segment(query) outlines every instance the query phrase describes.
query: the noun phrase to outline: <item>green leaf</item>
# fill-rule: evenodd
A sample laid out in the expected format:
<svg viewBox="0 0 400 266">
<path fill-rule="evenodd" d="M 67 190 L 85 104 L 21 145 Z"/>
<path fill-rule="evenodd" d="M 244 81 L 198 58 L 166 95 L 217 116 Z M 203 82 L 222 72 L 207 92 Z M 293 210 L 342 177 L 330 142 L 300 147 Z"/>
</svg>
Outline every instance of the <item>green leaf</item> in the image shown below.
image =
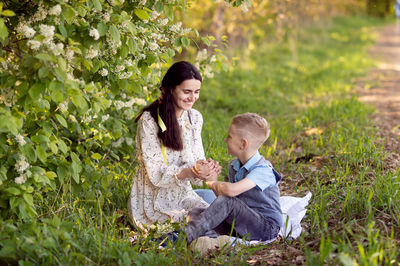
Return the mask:
<svg viewBox="0 0 400 266">
<path fill-rule="evenodd" d="M 56 173 L 52 171 L 49 171 L 44 174 L 49 178 L 49 179 L 54 180 L 57 175 Z"/>
<path fill-rule="evenodd" d="M 55 114 L 55 116 L 59 123 L 66 128 L 68 128 L 68 125 L 65 119 L 61 115 L 57 114 Z"/>
<path fill-rule="evenodd" d="M 74 92 L 71 98 L 74 105 L 80 109 L 80 111 L 86 111 L 88 109 L 88 105 L 85 99 L 82 95 L 80 91 L 78 90 L 73 90 Z"/>
<path fill-rule="evenodd" d="M 138 18 L 139 17 L 142 20 L 149 20 L 149 15 L 145 10 L 141 9 L 135 9 L 134 12 Z"/>
<path fill-rule="evenodd" d="M 1 13 L 2 16 L 7 16 L 8 17 L 15 16 L 15 13 L 11 10 L 3 10 Z"/>
<path fill-rule="evenodd" d="M 99 0 L 92 0 L 92 2 L 96 10 L 100 12 L 102 11 L 102 6 Z"/>
<path fill-rule="evenodd" d="M 24 200 L 29 204 L 29 205 L 34 206 L 33 202 L 33 198 L 31 194 L 25 193 L 23 195 Z"/>
<path fill-rule="evenodd" d="M 49 86 L 50 94 L 51 99 L 56 103 L 60 103 L 64 101 L 63 90 L 63 84 L 57 81 L 52 81 Z"/>
<path fill-rule="evenodd" d="M 137 45 L 134 39 L 133 38 L 129 38 L 128 41 L 128 46 L 131 53 L 132 53 L 136 52 L 137 48 Z"/>
<path fill-rule="evenodd" d="M 75 12 L 71 7 L 67 6 L 64 8 L 63 8 L 62 12 L 65 19 L 68 24 L 72 24 L 73 20 L 74 22 L 75 16 Z"/>
<path fill-rule="evenodd" d="M 119 43 L 120 41 L 120 33 L 118 29 L 113 25 L 111 25 L 109 29 L 109 34 L 110 32 L 111 37 L 115 43 Z"/>
<path fill-rule="evenodd" d="M 137 30 L 135 26 L 132 22 L 128 21 L 127 20 L 126 25 L 129 31 L 132 35 L 136 35 L 137 34 Z"/>
<path fill-rule="evenodd" d="M 65 154 L 68 152 L 68 148 L 64 141 L 60 139 L 56 140 L 58 141 L 58 146 L 61 151 Z"/>
<path fill-rule="evenodd" d="M 79 184 L 80 179 L 79 174 L 80 173 L 82 169 L 81 165 L 75 162 L 73 162 L 71 163 L 72 173 L 72 177 L 77 184 Z"/>
<path fill-rule="evenodd" d="M 188 38 L 186 36 L 182 36 L 181 39 L 181 41 L 184 47 L 185 45 L 185 47 L 189 46 L 190 42 Z"/>
<path fill-rule="evenodd" d="M 202 37 L 201 39 L 205 45 L 206 44 L 208 46 L 210 46 L 210 42 L 208 38 Z"/>
<path fill-rule="evenodd" d="M 171 5 L 165 5 L 164 8 L 165 15 L 169 18 L 170 21 L 173 21 L 174 19 L 174 13 L 173 6 Z"/>
<path fill-rule="evenodd" d="M 35 83 L 29 90 L 29 94 L 31 97 L 33 101 L 37 101 L 39 99 L 41 94 L 44 90 L 44 84 L 42 83 Z"/>
<path fill-rule="evenodd" d="M 60 25 L 58 27 L 61 34 L 64 38 L 67 38 L 68 37 L 68 33 L 65 27 L 61 22 Z"/>
<path fill-rule="evenodd" d="M 50 141 L 48 137 L 42 134 L 37 134 L 39 135 L 32 136 L 31 139 L 34 143 L 48 143 Z"/>
<path fill-rule="evenodd" d="M 37 57 L 35 58 L 45 61 L 54 61 L 52 56 L 48 55 L 50 54 L 41 53 L 34 56 Z"/>
<path fill-rule="evenodd" d="M 18 188 L 14 187 L 10 187 L 6 189 L 7 192 L 14 195 L 20 195 L 21 193 L 21 192 Z"/>
<path fill-rule="evenodd" d="M 129 52 L 129 50 L 128 46 L 124 45 L 122 45 L 120 49 L 120 54 L 121 58 L 126 58 Z"/>
<path fill-rule="evenodd" d="M 108 30 L 107 24 L 106 26 L 105 24 L 100 22 L 100 23 L 97 24 L 97 29 L 99 33 L 99 34 L 101 37 L 105 35 L 106 35 L 106 34 Z"/>
<path fill-rule="evenodd" d="M 8 30 L 2 18 L 0 18 L 0 38 L 1 40 L 5 40 L 8 36 Z"/>
<path fill-rule="evenodd" d="M 58 176 L 61 180 L 66 180 L 68 176 L 68 168 L 64 166 L 58 166 L 56 171 Z"/>
<path fill-rule="evenodd" d="M 155 5 L 155 8 L 158 13 L 162 13 L 164 8 L 162 3 L 161 1 L 157 1 Z"/>
<path fill-rule="evenodd" d="M 77 153 L 71 152 L 71 155 L 70 153 L 72 161 L 77 163 L 80 164 L 80 162 L 81 162 L 79 158 L 76 154 Z"/>
<path fill-rule="evenodd" d="M 49 143 L 49 147 L 53 154 L 57 154 L 58 150 L 58 148 L 55 141 L 53 141 Z"/>
<path fill-rule="evenodd" d="M 37 155 L 35 150 L 31 143 L 26 143 L 25 145 L 20 148 L 23 154 L 31 163 L 35 163 L 37 159 Z"/>
<path fill-rule="evenodd" d="M 95 153 L 91 155 L 92 158 L 98 160 L 99 160 L 103 157 L 98 153 Z"/>
<path fill-rule="evenodd" d="M 47 154 L 44 148 L 40 145 L 39 144 L 36 148 L 37 153 L 38 157 L 41 162 L 46 163 L 47 159 Z"/>
</svg>

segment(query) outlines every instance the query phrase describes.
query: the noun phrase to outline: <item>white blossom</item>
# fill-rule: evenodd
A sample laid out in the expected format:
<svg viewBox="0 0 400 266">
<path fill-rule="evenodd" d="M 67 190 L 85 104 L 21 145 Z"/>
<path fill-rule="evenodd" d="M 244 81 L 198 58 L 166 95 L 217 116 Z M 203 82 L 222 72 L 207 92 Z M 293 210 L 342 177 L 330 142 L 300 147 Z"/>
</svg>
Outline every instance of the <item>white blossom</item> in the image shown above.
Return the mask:
<svg viewBox="0 0 400 266">
<path fill-rule="evenodd" d="M 16 184 L 20 185 L 26 182 L 27 178 L 26 179 L 26 175 L 22 174 L 21 175 L 15 178 L 14 181 Z"/>
<path fill-rule="evenodd" d="M 216 60 L 216 56 L 214 55 L 212 55 L 210 61 L 211 62 L 215 62 Z"/>
<path fill-rule="evenodd" d="M 92 49 L 87 50 L 87 52 L 85 56 L 86 58 L 91 59 L 92 59 L 98 56 L 98 51 L 94 49 L 90 48 Z"/>
<path fill-rule="evenodd" d="M 204 74 L 204 75 L 210 78 L 212 78 L 214 75 L 213 71 L 210 65 L 208 65 L 205 67 Z"/>
<path fill-rule="evenodd" d="M 104 77 L 108 75 L 108 70 L 104 68 L 102 68 L 99 72 L 100 75 Z"/>
<path fill-rule="evenodd" d="M 71 49 L 67 48 L 65 53 L 65 57 L 67 60 L 68 61 L 72 61 L 74 58 L 74 56 L 75 52 Z"/>
<path fill-rule="evenodd" d="M 42 24 L 40 25 L 39 26 L 40 32 L 45 38 L 44 42 L 47 43 L 48 43 L 52 40 L 54 35 L 55 27 L 51 25 L 50 26 L 48 25 Z"/>
<path fill-rule="evenodd" d="M 47 9 L 45 9 L 43 5 L 41 4 L 43 3 L 40 3 L 37 11 L 29 20 L 29 21 L 34 22 L 41 21 L 45 19 L 47 15 Z"/>
<path fill-rule="evenodd" d="M 125 66 L 123 65 L 117 65 L 114 71 L 117 73 L 122 71 L 125 70 Z"/>
<path fill-rule="evenodd" d="M 17 28 L 17 31 L 26 38 L 32 38 L 36 33 L 36 31 L 32 28 L 25 24 L 20 23 Z"/>
<path fill-rule="evenodd" d="M 183 30 L 182 28 L 181 34 L 185 35 L 189 34 L 192 30 L 191 28 L 184 28 Z"/>
<path fill-rule="evenodd" d="M 114 105 L 118 111 L 119 110 L 123 108 L 124 106 L 125 108 L 125 103 L 122 101 L 116 100 L 118 101 L 114 101 Z"/>
<path fill-rule="evenodd" d="M 77 122 L 77 121 L 74 115 L 71 114 L 68 116 L 71 121 L 73 122 Z"/>
<path fill-rule="evenodd" d="M 127 102 L 125 103 L 125 107 L 131 108 L 136 101 L 133 97 L 132 99 L 131 99 Z"/>
<path fill-rule="evenodd" d="M 199 51 L 196 56 L 196 61 L 200 61 L 199 62 L 203 61 L 207 59 L 207 51 L 208 50 L 204 49 L 200 51 Z"/>
<path fill-rule="evenodd" d="M 52 15 L 56 16 L 60 15 L 62 10 L 60 5 L 58 4 L 54 6 L 49 10 L 49 14 Z"/>
<path fill-rule="evenodd" d="M 248 6 L 246 4 L 242 4 L 241 7 L 242 11 L 244 12 L 248 12 Z"/>
<path fill-rule="evenodd" d="M 124 64 L 128 67 L 129 67 L 133 66 L 133 62 L 132 59 L 128 59 L 124 61 Z"/>
<path fill-rule="evenodd" d="M 107 115 L 103 115 L 102 118 L 102 122 L 104 122 L 108 120 L 110 116 L 109 114 L 105 114 Z"/>
<path fill-rule="evenodd" d="M 112 147 L 116 148 L 120 147 L 122 143 L 124 140 L 124 138 L 122 137 L 117 140 L 118 141 L 112 142 Z"/>
<path fill-rule="evenodd" d="M 93 40 L 98 40 L 100 36 L 100 35 L 97 29 L 93 28 L 91 28 L 91 30 L 89 32 L 89 36 L 93 37 L 95 39 Z"/>
<path fill-rule="evenodd" d="M 2 103 L 9 107 L 11 107 L 15 104 L 16 100 L 15 94 L 13 90 L 9 88 L 5 88 L 7 89 L 0 89 L 0 104 Z"/>
<path fill-rule="evenodd" d="M 107 12 L 103 14 L 103 18 L 104 22 L 108 22 L 110 19 L 110 14 Z"/>
<path fill-rule="evenodd" d="M 168 22 L 168 18 L 164 18 L 166 19 L 160 19 L 158 20 L 158 24 L 161 26 L 165 26 Z"/>
<path fill-rule="evenodd" d="M 52 42 L 50 42 L 49 45 L 50 50 L 56 55 L 60 55 L 62 52 L 64 48 L 64 44 L 62 43 L 55 44 Z"/>
<path fill-rule="evenodd" d="M 180 31 L 181 25 L 182 27 L 182 22 L 178 22 L 178 23 L 172 25 L 171 27 L 171 31 L 175 31 L 176 32 Z"/>
<path fill-rule="evenodd" d="M 68 101 L 65 101 L 59 104 L 59 108 L 62 112 L 66 112 L 68 109 Z"/>
<path fill-rule="evenodd" d="M 19 135 L 16 135 L 15 139 L 20 146 L 24 146 L 26 143 L 25 139 L 24 138 L 22 135 L 18 134 Z"/>
<path fill-rule="evenodd" d="M 82 118 L 81 122 L 84 123 L 90 123 L 92 120 L 92 116 L 87 116 L 83 118 Z"/>
<path fill-rule="evenodd" d="M 38 50 L 40 48 L 41 44 L 41 42 L 34 40 L 29 40 L 27 43 L 29 47 L 33 50 Z"/>
<path fill-rule="evenodd" d="M 136 104 L 144 106 L 146 105 L 146 101 L 144 99 L 140 98 L 135 98 L 135 100 Z"/>
<path fill-rule="evenodd" d="M 119 79 L 127 79 L 132 76 L 132 72 L 126 71 L 128 72 L 122 72 L 118 74 Z"/>
<path fill-rule="evenodd" d="M 160 12 L 159 14 L 158 12 L 154 10 L 154 12 L 153 10 L 151 15 L 153 20 L 154 19 L 155 19 L 160 16 Z"/>
<path fill-rule="evenodd" d="M 20 160 L 17 161 L 15 165 L 15 168 L 18 173 L 21 174 L 28 168 L 29 168 L 30 164 L 27 162 L 26 161 L 24 156 L 22 155 L 20 155 Z"/>
<path fill-rule="evenodd" d="M 129 146 L 133 144 L 133 139 L 131 138 L 125 138 L 125 141 Z"/>
</svg>

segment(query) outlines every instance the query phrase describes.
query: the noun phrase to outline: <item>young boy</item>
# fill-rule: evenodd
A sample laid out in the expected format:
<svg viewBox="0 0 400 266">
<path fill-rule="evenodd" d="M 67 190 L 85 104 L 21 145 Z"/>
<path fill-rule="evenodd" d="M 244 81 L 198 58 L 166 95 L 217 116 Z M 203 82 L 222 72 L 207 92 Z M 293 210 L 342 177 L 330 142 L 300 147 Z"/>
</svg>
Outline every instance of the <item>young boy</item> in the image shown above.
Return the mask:
<svg viewBox="0 0 400 266">
<path fill-rule="evenodd" d="M 280 206 L 280 194 L 278 186 L 281 177 L 273 168 L 270 162 L 265 159 L 257 151 L 270 135 L 269 125 L 265 119 L 254 113 L 239 114 L 233 118 L 225 140 L 229 154 L 238 157 L 230 162 L 228 174 L 230 183 L 217 181 L 218 176 L 216 174 L 207 179 L 206 183 L 218 196 L 207 209 L 195 209 L 189 213 L 188 222 L 185 228 L 188 243 L 191 243 L 194 239 L 205 235 L 209 235 L 212 230 L 221 235 L 230 235 L 233 226 L 236 235 L 248 237 L 249 240 L 256 240 L 265 241 L 277 237 L 282 223 L 282 214 Z"/>
</svg>

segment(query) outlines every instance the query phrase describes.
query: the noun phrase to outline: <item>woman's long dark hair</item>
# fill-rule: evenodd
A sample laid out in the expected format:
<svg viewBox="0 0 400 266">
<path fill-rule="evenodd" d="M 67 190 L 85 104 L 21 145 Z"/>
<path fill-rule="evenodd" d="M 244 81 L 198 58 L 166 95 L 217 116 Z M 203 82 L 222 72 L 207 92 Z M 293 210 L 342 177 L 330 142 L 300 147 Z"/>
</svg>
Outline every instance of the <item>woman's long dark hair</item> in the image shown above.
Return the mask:
<svg viewBox="0 0 400 266">
<path fill-rule="evenodd" d="M 171 148 L 171 149 L 179 151 L 183 149 L 183 144 L 176 115 L 172 91 L 185 80 L 195 79 L 202 82 L 202 77 L 198 70 L 190 63 L 185 61 L 181 61 L 173 64 L 167 71 L 162 80 L 160 89 L 162 94 L 160 98 L 144 108 L 135 121 L 137 122 L 145 111 L 149 111 L 151 115 L 156 122 L 159 129 L 158 136 L 163 142 L 164 146 Z M 167 130 L 163 132 L 158 124 L 157 110 L 159 109 L 159 114 L 166 126 Z"/>
</svg>

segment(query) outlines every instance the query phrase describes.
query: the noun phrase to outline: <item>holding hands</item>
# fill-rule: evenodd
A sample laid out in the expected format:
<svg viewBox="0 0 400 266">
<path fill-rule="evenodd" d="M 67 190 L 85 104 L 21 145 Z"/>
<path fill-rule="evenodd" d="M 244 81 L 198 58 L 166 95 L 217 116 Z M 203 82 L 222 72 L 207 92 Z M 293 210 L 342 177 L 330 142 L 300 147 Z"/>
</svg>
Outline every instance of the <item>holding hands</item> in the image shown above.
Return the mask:
<svg viewBox="0 0 400 266">
<path fill-rule="evenodd" d="M 192 171 L 196 176 L 198 178 L 206 181 L 217 180 L 221 172 L 221 167 L 218 162 L 210 158 L 206 160 L 198 160 L 192 168 Z"/>
</svg>

